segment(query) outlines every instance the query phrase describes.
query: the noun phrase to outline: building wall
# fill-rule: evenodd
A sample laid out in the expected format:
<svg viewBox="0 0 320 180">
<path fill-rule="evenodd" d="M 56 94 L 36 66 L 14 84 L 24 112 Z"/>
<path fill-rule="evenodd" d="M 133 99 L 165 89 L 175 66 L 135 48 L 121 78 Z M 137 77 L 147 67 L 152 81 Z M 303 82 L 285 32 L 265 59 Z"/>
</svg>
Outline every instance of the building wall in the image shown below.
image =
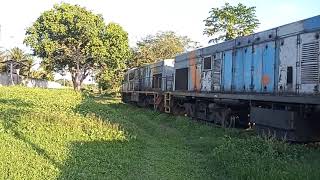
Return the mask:
<svg viewBox="0 0 320 180">
<path fill-rule="evenodd" d="M 22 76 L 18 77 L 15 73 L 13 76 L 13 84 L 16 85 L 21 84 L 28 87 L 33 87 L 46 88 L 55 89 L 59 88 L 63 88 L 59 83 L 51 81 L 36 79 L 29 78 L 29 79 L 26 78 Z M 12 85 L 12 81 L 10 75 L 11 74 L 4 73 L 0 73 L 0 86 L 5 86 Z"/>
</svg>

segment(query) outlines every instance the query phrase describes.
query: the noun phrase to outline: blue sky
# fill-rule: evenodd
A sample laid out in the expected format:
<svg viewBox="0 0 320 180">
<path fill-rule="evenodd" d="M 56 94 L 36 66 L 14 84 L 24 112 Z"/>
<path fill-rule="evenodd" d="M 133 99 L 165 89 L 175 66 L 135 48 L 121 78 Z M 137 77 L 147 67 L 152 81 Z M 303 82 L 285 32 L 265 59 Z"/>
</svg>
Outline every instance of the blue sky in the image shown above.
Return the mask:
<svg viewBox="0 0 320 180">
<path fill-rule="evenodd" d="M 136 41 L 147 35 L 161 31 L 172 30 L 181 35 L 185 35 L 196 41 L 200 42 L 203 46 L 207 45 L 208 38 L 202 34 L 204 27 L 203 19 L 207 18 L 209 10 L 213 7 L 218 7 L 227 2 L 234 5 L 240 2 L 248 6 L 256 6 L 257 16 L 261 24 L 257 31 L 265 30 L 274 27 L 320 14 L 320 0 L 270 0 L 266 1 L 258 0 L 248 0 L 240 1 L 234 0 L 230 1 L 216 0 L 187 0 L 183 1 L 165 0 L 115 0 L 111 1 L 103 0 L 65 0 L 64 2 L 81 5 L 92 11 L 103 15 L 107 23 L 111 21 L 121 24 L 129 34 L 130 41 L 130 45 L 134 45 Z M 26 1 L 10 0 L 2 1 L 0 9 L 0 20 L 1 28 L 0 47 L 7 49 L 16 46 L 28 50 L 22 43 L 24 37 L 25 29 L 33 23 L 42 11 L 52 8 L 53 4 L 61 2 L 60 0 L 30 0 Z"/>
</svg>

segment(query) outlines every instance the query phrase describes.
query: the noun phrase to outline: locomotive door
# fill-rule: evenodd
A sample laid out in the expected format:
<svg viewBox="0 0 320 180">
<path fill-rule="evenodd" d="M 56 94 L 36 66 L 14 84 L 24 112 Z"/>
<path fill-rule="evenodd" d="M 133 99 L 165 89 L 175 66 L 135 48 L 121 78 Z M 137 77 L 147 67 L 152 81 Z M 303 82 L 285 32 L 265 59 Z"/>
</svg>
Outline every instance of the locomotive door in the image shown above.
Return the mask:
<svg viewBox="0 0 320 180">
<path fill-rule="evenodd" d="M 247 46 L 249 47 L 245 47 L 243 51 L 244 65 L 244 88 L 243 86 L 244 91 L 248 92 L 251 91 L 252 85 L 252 46 Z"/>
<path fill-rule="evenodd" d="M 189 53 L 189 77 L 190 81 L 189 88 L 190 91 L 200 91 L 201 86 L 200 82 L 201 76 L 201 64 L 198 64 L 197 62 L 197 58 L 195 52 L 196 51 L 193 51 Z"/>
<path fill-rule="evenodd" d="M 220 53 L 217 53 L 213 56 L 213 60 L 212 64 L 213 62 L 212 75 L 213 73 L 212 78 L 212 90 L 215 91 L 220 91 L 221 83 L 221 70 L 222 56 L 221 58 L 222 53 L 218 52 Z"/>
<path fill-rule="evenodd" d="M 262 80 L 261 78 L 262 84 L 263 92 L 272 92 L 274 91 L 274 87 L 275 69 L 275 43 L 276 42 L 272 41 L 270 42 L 269 42 L 262 44 L 263 54 L 262 61 L 263 59 L 262 70 Z"/>
<path fill-rule="evenodd" d="M 253 91 L 258 92 L 273 92 L 274 90 L 275 67 L 275 43 L 276 42 L 272 41 L 270 42 L 264 43 L 257 45 L 254 46 L 253 61 L 253 78 L 252 76 L 253 82 Z"/>
<path fill-rule="evenodd" d="M 212 58 L 211 56 L 207 56 L 202 59 L 202 65 L 201 82 L 201 91 L 211 91 L 212 81 Z"/>
<path fill-rule="evenodd" d="M 244 63 L 243 50 L 244 49 L 240 48 L 236 50 L 235 51 L 235 56 L 233 64 L 234 65 L 233 80 L 233 85 L 232 87 L 234 91 L 239 92 L 243 91 L 244 89 Z"/>
<path fill-rule="evenodd" d="M 252 87 L 254 92 L 261 92 L 262 82 L 261 84 L 262 74 L 262 50 L 261 45 L 254 45 L 253 52 L 253 60 L 252 65 L 253 69 L 252 82 Z"/>
<path fill-rule="evenodd" d="M 296 67 L 296 66 L 298 59 L 297 36 L 292 36 L 280 40 L 279 51 L 279 70 L 278 75 L 279 73 L 278 82 L 278 91 L 283 92 L 295 92 L 296 90 L 296 71 L 298 67 Z"/>
<path fill-rule="evenodd" d="M 300 81 L 301 87 L 300 92 L 305 93 L 315 93 L 319 92 L 319 60 L 319 37 L 320 36 L 315 33 L 305 33 L 307 34 L 302 34 L 300 37 L 301 41 L 300 48 Z"/>
<path fill-rule="evenodd" d="M 231 91 L 232 79 L 232 50 L 228 50 L 230 51 L 225 51 L 223 55 L 223 73 L 222 80 L 223 90 L 226 91 Z"/>
</svg>

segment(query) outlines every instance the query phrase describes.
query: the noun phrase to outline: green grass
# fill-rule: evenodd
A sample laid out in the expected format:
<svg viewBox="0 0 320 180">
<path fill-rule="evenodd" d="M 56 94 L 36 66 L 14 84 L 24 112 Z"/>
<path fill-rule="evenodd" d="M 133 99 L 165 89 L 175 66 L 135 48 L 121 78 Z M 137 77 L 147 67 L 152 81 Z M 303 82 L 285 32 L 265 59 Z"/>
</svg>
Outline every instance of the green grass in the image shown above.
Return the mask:
<svg viewBox="0 0 320 180">
<path fill-rule="evenodd" d="M 243 130 L 227 130 L 192 121 L 184 117 L 177 117 L 131 106 L 122 103 L 118 100 L 109 98 L 93 98 L 85 97 L 70 90 L 57 90 L 29 89 L 21 87 L 0 87 L 0 179 L 7 179 L 320 179 L 320 149 L 308 147 L 304 145 L 291 145 L 276 141 L 263 139 Z"/>
</svg>

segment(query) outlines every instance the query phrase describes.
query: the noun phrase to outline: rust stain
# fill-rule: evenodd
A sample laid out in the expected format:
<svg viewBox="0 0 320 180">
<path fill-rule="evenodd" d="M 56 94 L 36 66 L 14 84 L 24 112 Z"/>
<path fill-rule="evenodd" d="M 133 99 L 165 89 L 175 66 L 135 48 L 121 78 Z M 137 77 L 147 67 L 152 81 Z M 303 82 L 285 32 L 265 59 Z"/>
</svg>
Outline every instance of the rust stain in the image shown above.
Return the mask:
<svg viewBox="0 0 320 180">
<path fill-rule="evenodd" d="M 263 75 L 262 78 L 262 84 L 265 86 L 269 84 L 270 80 L 270 79 L 268 75 Z"/>
<path fill-rule="evenodd" d="M 197 69 L 196 70 L 196 91 L 200 91 L 201 89 L 201 82 L 200 84 L 201 80 L 201 69 L 199 68 Z"/>
<path fill-rule="evenodd" d="M 193 51 L 189 53 L 189 63 L 191 82 L 191 87 L 193 87 L 195 91 L 201 90 L 200 89 L 200 73 L 197 69 L 196 64 L 196 55 L 195 51 Z"/>
</svg>

